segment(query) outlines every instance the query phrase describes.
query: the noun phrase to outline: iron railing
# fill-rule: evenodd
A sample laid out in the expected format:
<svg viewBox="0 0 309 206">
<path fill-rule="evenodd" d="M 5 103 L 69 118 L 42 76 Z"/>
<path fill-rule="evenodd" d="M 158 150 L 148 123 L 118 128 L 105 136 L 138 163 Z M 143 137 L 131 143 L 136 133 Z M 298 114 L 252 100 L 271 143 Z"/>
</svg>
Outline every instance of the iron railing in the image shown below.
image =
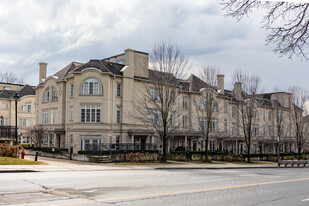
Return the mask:
<svg viewBox="0 0 309 206">
<path fill-rule="evenodd" d="M 0 138 L 8 138 L 10 139 L 15 138 L 15 126 L 0 126 Z"/>
<path fill-rule="evenodd" d="M 157 147 L 157 145 L 156 144 L 148 143 L 143 144 L 135 143 L 116 143 L 112 144 L 106 143 L 103 143 L 99 144 L 85 144 L 84 149 L 84 150 L 93 151 L 111 151 L 109 150 L 116 151 L 156 151 Z"/>
</svg>

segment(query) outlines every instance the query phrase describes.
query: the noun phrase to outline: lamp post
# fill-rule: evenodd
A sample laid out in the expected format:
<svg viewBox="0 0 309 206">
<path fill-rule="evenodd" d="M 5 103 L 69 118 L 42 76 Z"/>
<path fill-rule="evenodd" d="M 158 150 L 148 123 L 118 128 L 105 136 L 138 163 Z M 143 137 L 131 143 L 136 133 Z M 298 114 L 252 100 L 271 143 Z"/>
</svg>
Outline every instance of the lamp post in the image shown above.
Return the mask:
<svg viewBox="0 0 309 206">
<path fill-rule="evenodd" d="M 18 145 L 18 141 L 17 128 L 17 120 L 18 122 L 17 115 L 17 105 L 19 97 L 18 93 L 16 91 L 13 97 L 13 98 L 15 101 L 15 139 L 16 137 L 15 142 L 16 140 L 15 145 Z"/>
<path fill-rule="evenodd" d="M 278 136 L 278 167 L 280 164 L 280 136 Z"/>
<path fill-rule="evenodd" d="M 1 130 L 0 137 L 2 137 L 3 131 L 3 121 L 4 117 L 1 115 L 0 117 L 1 121 L 0 119 L 1 126 Z"/>
</svg>

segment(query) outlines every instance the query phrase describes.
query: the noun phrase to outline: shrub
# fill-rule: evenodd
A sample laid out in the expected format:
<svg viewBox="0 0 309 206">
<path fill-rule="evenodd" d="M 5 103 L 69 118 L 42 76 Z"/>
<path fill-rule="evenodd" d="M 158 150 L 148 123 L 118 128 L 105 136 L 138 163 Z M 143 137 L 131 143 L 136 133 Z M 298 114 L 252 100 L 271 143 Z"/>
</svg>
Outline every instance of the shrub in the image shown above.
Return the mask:
<svg viewBox="0 0 309 206">
<path fill-rule="evenodd" d="M 12 157 L 17 158 L 15 157 L 20 157 L 22 152 L 24 151 L 24 148 L 22 146 L 18 145 L 13 146 L 8 144 L 3 144 L 5 143 L 1 144 L 0 145 L 0 156 L 8 157 Z"/>
<path fill-rule="evenodd" d="M 123 163 L 124 159 L 124 158 L 126 154 L 126 160 L 127 162 L 142 163 L 153 162 L 157 162 L 158 160 L 158 156 L 160 156 L 156 153 L 151 153 L 145 152 L 147 153 L 136 153 L 120 154 L 116 155 L 116 161 L 122 161 Z"/>
</svg>

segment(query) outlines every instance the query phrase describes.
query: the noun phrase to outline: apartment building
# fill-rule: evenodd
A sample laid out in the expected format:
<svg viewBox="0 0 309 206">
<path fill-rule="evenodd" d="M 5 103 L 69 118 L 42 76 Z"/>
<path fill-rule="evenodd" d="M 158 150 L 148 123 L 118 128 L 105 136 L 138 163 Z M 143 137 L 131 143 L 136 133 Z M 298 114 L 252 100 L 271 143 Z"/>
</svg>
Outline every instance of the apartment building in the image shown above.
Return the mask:
<svg viewBox="0 0 309 206">
<path fill-rule="evenodd" d="M 162 141 L 158 133 L 150 126 L 132 117 L 136 110 L 137 96 L 142 94 L 142 88 L 154 81 L 155 71 L 148 69 L 148 53 L 127 49 L 124 53 L 99 60 L 91 60 L 86 63 L 73 62 L 51 76 L 47 77 L 47 63 L 40 63 L 39 70 L 39 84 L 36 88 L 36 96 L 37 128 L 43 131 L 43 145 L 55 147 L 73 147 L 74 154 L 81 150 L 89 150 L 104 149 L 104 145 L 117 145 L 129 143 L 139 145 L 139 149 L 148 149 L 144 145 L 155 145 L 156 149 L 162 150 Z M 251 97 L 243 92 L 241 83 L 236 83 L 234 90 L 225 90 L 224 85 L 224 75 L 218 75 L 218 85 L 213 87 L 196 76 L 192 74 L 188 79 L 180 81 L 179 86 L 176 90 L 177 96 L 175 104 L 181 105 L 182 109 L 181 113 L 175 121 L 180 125 L 170 136 L 168 140 L 168 151 L 180 148 L 196 151 L 204 149 L 205 143 L 202 137 L 201 125 L 203 121 L 197 117 L 198 110 L 195 106 L 195 100 L 201 98 L 205 92 L 211 90 L 214 95 L 213 101 L 218 115 L 212 122 L 209 147 L 211 151 L 217 150 L 221 151 L 225 150 L 234 154 L 240 154 L 246 151 L 243 134 L 240 127 L 235 123 L 237 118 L 236 109 L 238 105 Z M 276 112 L 278 108 L 287 117 L 293 109 L 292 102 L 292 94 L 283 92 L 256 95 L 255 102 L 256 107 L 255 116 L 255 122 L 252 141 L 252 153 L 275 153 L 277 147 L 276 124 Z M 284 131 L 281 135 L 282 151 L 295 151 L 295 143 L 287 126 L 290 119 L 286 117 Z M 154 115 L 149 115 L 149 121 L 153 121 Z M 152 89 L 149 93 L 155 93 Z"/>
<path fill-rule="evenodd" d="M 15 116 L 16 112 L 14 96 L 16 92 L 18 94 L 17 105 L 17 129 L 18 141 L 20 144 L 27 143 L 31 143 L 29 132 L 30 129 L 36 124 L 35 119 L 35 91 L 34 87 L 28 85 L 14 84 L 4 83 L 0 83 L 0 118 L 1 122 L 0 135 L 0 141 L 4 141 L 14 143 L 16 139 L 15 134 L 15 130 L 16 120 Z"/>
</svg>

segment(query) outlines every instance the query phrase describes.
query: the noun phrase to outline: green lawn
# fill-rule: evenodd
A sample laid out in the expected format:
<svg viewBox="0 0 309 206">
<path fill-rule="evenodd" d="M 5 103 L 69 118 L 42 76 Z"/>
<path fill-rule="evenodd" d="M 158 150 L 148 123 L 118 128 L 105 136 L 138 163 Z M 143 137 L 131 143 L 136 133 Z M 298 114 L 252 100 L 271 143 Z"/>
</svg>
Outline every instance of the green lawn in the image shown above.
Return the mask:
<svg viewBox="0 0 309 206">
<path fill-rule="evenodd" d="M 16 158 L 8 157 L 4 157 L 0 156 L 0 165 L 38 165 L 45 164 L 45 163 L 38 161 L 37 162 L 35 161 L 28 160 Z"/>
</svg>

